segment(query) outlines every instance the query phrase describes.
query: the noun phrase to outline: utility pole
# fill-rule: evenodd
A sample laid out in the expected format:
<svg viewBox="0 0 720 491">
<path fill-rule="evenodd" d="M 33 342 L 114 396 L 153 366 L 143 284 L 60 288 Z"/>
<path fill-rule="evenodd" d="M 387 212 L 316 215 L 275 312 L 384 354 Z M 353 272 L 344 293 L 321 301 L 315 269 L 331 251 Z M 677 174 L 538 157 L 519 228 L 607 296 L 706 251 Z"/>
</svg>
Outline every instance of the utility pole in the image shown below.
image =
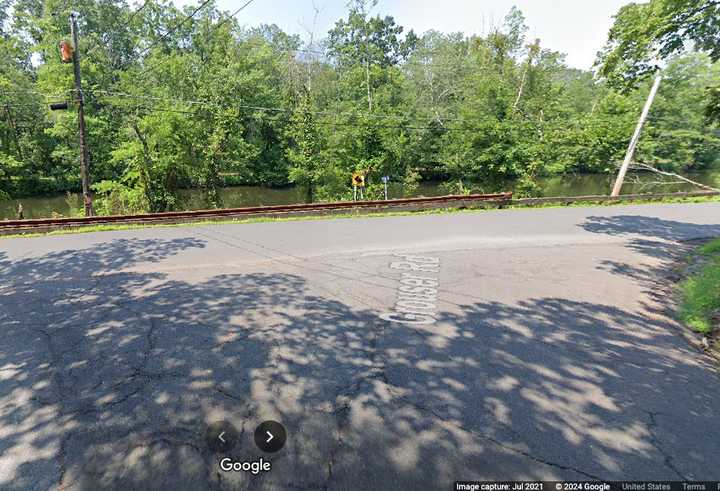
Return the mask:
<svg viewBox="0 0 720 491">
<path fill-rule="evenodd" d="M 89 172 L 90 164 L 89 153 L 86 138 L 86 132 L 84 116 L 84 95 L 82 91 L 81 82 L 77 20 L 76 14 L 72 13 L 69 18 L 73 45 L 73 50 L 72 59 L 74 70 L 75 96 L 78 112 L 78 121 L 80 156 L 80 164 L 85 216 L 93 216 L 92 196 L 90 192 L 90 179 Z"/>
<path fill-rule="evenodd" d="M 635 150 L 640 137 L 641 131 L 661 82 L 662 76 L 658 74 L 656 77 L 653 85 L 642 112 L 634 133 L 632 137 L 623 162 L 614 185 L 611 196 L 615 197 L 619 196 L 624 180 L 625 176 L 634 156 Z"/>
</svg>

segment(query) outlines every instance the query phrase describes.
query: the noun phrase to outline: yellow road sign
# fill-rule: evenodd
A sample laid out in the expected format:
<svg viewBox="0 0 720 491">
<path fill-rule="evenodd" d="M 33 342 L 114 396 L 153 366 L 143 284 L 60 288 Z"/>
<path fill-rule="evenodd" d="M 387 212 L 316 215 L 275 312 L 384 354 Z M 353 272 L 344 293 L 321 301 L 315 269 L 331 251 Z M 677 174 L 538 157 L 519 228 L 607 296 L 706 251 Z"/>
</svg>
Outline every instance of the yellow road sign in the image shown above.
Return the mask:
<svg viewBox="0 0 720 491">
<path fill-rule="evenodd" d="M 362 173 L 356 172 L 355 171 L 352 175 L 352 185 L 355 187 L 365 187 L 365 177 Z"/>
</svg>

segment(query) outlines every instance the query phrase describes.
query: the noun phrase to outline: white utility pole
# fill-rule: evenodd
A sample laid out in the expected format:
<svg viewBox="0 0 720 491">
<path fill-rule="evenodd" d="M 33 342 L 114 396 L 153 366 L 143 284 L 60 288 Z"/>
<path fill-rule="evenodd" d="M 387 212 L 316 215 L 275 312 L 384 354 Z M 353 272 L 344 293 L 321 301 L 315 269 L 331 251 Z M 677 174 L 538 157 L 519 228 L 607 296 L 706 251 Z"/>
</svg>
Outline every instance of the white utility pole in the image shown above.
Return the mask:
<svg viewBox="0 0 720 491">
<path fill-rule="evenodd" d="M 620 169 L 612 191 L 611 197 L 619 196 L 628 168 L 633 158 L 637 144 L 639 140 L 642 128 L 644 124 L 660 84 L 662 77 L 659 73 L 656 77 L 653 85 L 642 112 L 638 123 L 629 145 L 622 165 Z"/>
</svg>

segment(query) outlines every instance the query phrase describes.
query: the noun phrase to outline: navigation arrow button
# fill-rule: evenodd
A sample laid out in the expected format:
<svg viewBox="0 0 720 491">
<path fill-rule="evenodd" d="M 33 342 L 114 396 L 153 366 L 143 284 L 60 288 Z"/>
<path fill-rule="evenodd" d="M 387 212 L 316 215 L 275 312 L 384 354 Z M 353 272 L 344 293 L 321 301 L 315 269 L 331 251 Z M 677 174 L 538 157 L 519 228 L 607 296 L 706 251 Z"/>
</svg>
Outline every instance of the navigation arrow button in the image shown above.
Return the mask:
<svg viewBox="0 0 720 491">
<path fill-rule="evenodd" d="M 239 439 L 239 433 L 232 424 L 227 421 L 218 421 L 209 425 L 206 434 L 206 443 L 211 450 L 217 453 L 227 453 L 235 447 Z"/>
<path fill-rule="evenodd" d="M 273 453 L 279 451 L 284 447 L 287 437 L 286 431 L 282 424 L 278 422 L 269 420 L 262 423 L 255 429 L 254 438 L 255 443 L 260 450 L 269 453 Z"/>
</svg>

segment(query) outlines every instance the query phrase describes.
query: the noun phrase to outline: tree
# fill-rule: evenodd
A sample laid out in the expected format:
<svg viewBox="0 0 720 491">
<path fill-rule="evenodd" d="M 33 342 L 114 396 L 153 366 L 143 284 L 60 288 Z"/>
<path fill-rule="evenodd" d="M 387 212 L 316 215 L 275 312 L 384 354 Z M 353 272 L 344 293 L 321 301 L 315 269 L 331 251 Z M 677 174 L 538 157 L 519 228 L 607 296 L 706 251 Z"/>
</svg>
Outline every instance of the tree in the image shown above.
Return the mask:
<svg viewBox="0 0 720 491">
<path fill-rule="evenodd" d="M 290 144 L 286 151 L 287 157 L 291 164 L 289 176 L 290 181 L 305 188 L 306 192 L 306 201 L 312 204 L 316 195 L 316 189 L 321 181 L 324 164 L 321 160 L 321 152 L 323 145 L 322 138 L 317 126 L 312 110 L 312 106 L 307 88 L 303 88 L 288 127 L 288 133 Z"/>
<path fill-rule="evenodd" d="M 396 24 L 392 16 L 380 17 L 381 16 L 370 17 L 369 10 L 377 4 L 377 0 L 354 0 L 349 3 L 349 11 L 348 18 L 337 21 L 334 28 L 329 31 L 327 43 L 330 56 L 336 57 L 342 64 L 363 66 L 367 63 L 379 65 L 385 67 L 397 64 L 407 58 L 417 41 L 416 35 L 411 31 L 402 39 L 403 27 Z"/>
<path fill-rule="evenodd" d="M 707 101 L 705 88 L 720 81 L 720 66 L 711 64 L 708 55 L 701 53 L 689 53 L 670 59 L 664 71 L 663 90 L 656 97 L 650 119 L 638 149 L 638 161 L 671 170 L 690 170 L 711 167 L 720 162 L 720 134 L 708 124 L 704 113 Z"/>
<path fill-rule="evenodd" d="M 640 159 L 666 168 L 704 168 L 715 164 L 719 150 L 717 129 L 705 120 L 720 118 L 720 87 L 720 71 L 714 62 L 717 3 L 658 0 L 621 10 L 606 52 L 606 77 L 597 80 L 592 72 L 567 68 L 562 54 L 544 48 L 541 40 L 528 40 L 524 14 L 512 8 L 500 28 L 478 37 L 429 31 L 419 38 L 388 16 L 374 13 L 374 0 L 353 0 L 323 41 L 312 37 L 309 47 L 272 24 L 245 28 L 211 2 L 201 7 L 176 7 L 166 0 L 148 2 L 137 11 L 122 0 L 20 0 L 0 0 L 0 47 L 6 55 L 0 62 L 0 189 L 13 196 L 79 188 L 76 111 L 48 111 L 47 103 L 72 99 L 72 66 L 60 62 L 57 44 L 69 36 L 67 17 L 71 9 L 80 11 L 80 49 L 93 178 L 101 212 L 165 211 L 184 207 L 185 187 L 202 191 L 205 207 L 223 207 L 221 188 L 229 183 L 268 186 L 295 184 L 306 188 L 308 201 L 350 199 L 352 171 L 368 172 L 366 196 L 381 197 L 381 175 L 409 189 L 421 179 L 460 182 L 461 191 L 503 189 L 511 185 L 526 195 L 538 192 L 537 177 L 558 174 L 608 171 L 624 151 L 646 91 L 649 57 L 665 43 L 667 89 L 658 98 L 637 153 Z M 707 53 L 681 56 L 679 38 Z M 624 75 L 632 83 L 618 93 Z"/>
<path fill-rule="evenodd" d="M 608 79 L 613 86 L 626 90 L 636 87 L 641 80 L 660 69 L 660 61 L 665 60 L 691 47 L 698 51 L 707 53 L 713 62 L 720 59 L 720 0 L 652 0 L 646 3 L 638 4 L 632 3 L 621 8 L 615 18 L 615 22 L 610 31 L 607 44 L 599 55 L 600 74 Z M 712 108 L 718 105 L 718 91 L 711 88 L 708 92 L 708 117 L 717 117 Z"/>
</svg>

